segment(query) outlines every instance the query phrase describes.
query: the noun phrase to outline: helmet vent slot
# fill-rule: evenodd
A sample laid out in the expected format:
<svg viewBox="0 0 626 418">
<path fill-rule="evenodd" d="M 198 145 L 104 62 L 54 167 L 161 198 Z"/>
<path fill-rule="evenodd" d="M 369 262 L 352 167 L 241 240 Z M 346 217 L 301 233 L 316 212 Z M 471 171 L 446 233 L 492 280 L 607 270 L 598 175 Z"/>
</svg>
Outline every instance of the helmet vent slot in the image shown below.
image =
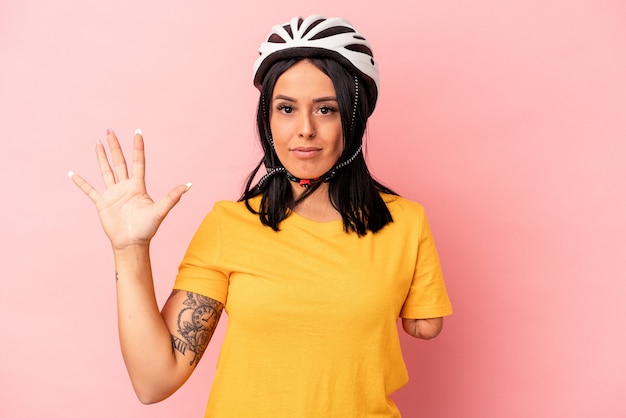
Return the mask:
<svg viewBox="0 0 626 418">
<path fill-rule="evenodd" d="M 371 49 L 364 45 L 360 44 L 349 44 L 351 45 L 346 45 L 345 48 L 351 51 L 358 52 L 366 54 L 371 57 L 373 57 L 373 53 Z"/>
<path fill-rule="evenodd" d="M 324 30 L 313 36 L 310 40 L 316 40 L 324 38 L 331 37 L 335 35 L 346 33 L 353 33 L 356 31 L 351 28 L 343 26 L 336 26 Z"/>
<path fill-rule="evenodd" d="M 309 25 L 308 27 L 302 35 L 302 39 L 303 38 L 314 28 L 318 25 L 326 20 L 327 19 L 318 19 Z"/>
<path fill-rule="evenodd" d="M 286 43 L 286 42 L 283 38 L 276 34 L 272 34 L 268 39 L 267 42 L 274 43 Z"/>
</svg>

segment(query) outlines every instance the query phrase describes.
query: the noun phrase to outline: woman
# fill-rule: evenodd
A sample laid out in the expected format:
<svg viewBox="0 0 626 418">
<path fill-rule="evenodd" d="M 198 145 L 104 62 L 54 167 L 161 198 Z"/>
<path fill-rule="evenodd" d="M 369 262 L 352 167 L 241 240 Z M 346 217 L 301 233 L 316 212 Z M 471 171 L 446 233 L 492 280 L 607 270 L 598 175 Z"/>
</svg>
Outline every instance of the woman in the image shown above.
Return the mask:
<svg viewBox="0 0 626 418">
<path fill-rule="evenodd" d="M 142 403 L 164 400 L 183 384 L 200 360 L 224 308 L 230 318 L 208 404 L 206 417 L 333 417 L 400 416 L 389 395 L 408 381 L 400 349 L 396 321 L 401 316 L 404 330 L 416 338 L 430 339 L 438 335 L 451 309 L 435 248 L 422 207 L 395 194 L 370 177 L 362 152 L 362 142 L 368 116 L 373 112 L 378 94 L 378 71 L 368 42 L 344 19 L 313 16 L 273 27 L 254 67 L 254 82 L 261 92 L 256 120 L 265 157 L 251 174 L 240 202 L 218 202 L 199 227 L 181 263 L 172 294 L 160 313 L 155 300 L 148 246 L 162 220 L 191 185 L 180 185 L 155 204 L 145 190 L 143 140 L 141 132 L 135 133 L 132 177 L 129 173 L 115 133 L 108 131 L 111 165 L 101 143 L 95 150 L 107 190 L 100 195 L 77 174 L 70 177 L 94 202 L 105 230 L 112 243 L 116 268 L 119 326 L 122 351 L 135 390 Z M 253 187 L 259 166 L 264 165 L 267 172 Z"/>
</svg>

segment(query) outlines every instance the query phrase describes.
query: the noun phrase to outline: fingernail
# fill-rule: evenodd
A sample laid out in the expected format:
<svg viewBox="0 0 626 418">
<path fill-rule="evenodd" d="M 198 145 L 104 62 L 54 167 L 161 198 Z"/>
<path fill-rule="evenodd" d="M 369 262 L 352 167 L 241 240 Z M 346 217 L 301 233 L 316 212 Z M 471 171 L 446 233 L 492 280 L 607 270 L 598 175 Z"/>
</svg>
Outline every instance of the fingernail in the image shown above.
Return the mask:
<svg viewBox="0 0 626 418">
<path fill-rule="evenodd" d="M 191 182 L 185 184 L 186 188 L 185 192 L 186 191 L 187 191 L 191 188 L 192 184 Z"/>
<path fill-rule="evenodd" d="M 67 176 L 68 174 L 68 177 L 72 178 L 74 176 L 74 172 L 72 171 L 68 171 Z"/>
<path fill-rule="evenodd" d="M 97 145 L 102 145 L 102 141 L 99 139 L 97 139 L 96 142 Z"/>
<path fill-rule="evenodd" d="M 107 128 L 107 135 L 114 134 L 114 131 L 111 129 Z"/>
<path fill-rule="evenodd" d="M 134 133 L 136 134 L 134 135 L 142 135 L 142 130 L 138 128 L 139 129 L 136 129 Z"/>
</svg>

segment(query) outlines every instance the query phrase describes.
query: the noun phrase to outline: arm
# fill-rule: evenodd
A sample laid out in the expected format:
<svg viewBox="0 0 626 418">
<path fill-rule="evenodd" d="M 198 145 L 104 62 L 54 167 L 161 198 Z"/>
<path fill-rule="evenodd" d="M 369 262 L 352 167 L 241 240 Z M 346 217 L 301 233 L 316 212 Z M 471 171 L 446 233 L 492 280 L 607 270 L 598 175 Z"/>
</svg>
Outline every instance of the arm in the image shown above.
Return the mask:
<svg viewBox="0 0 626 418">
<path fill-rule="evenodd" d="M 402 321 L 403 329 L 410 335 L 416 338 L 427 340 L 434 338 L 439 335 L 443 327 L 443 320 L 442 316 L 437 318 L 419 319 L 411 319 L 403 318 Z"/>
<path fill-rule="evenodd" d="M 145 168 L 144 144 L 141 132 L 136 132 L 134 139 L 133 166 L 132 177 L 128 175 L 127 165 L 118 140 L 112 131 L 107 131 L 107 139 L 111 154 L 111 164 L 100 141 L 96 147 L 96 155 L 106 190 L 100 194 L 81 177 L 70 172 L 71 179 L 94 203 L 104 230 L 111 242 L 114 256 L 116 272 L 118 309 L 118 323 L 122 353 L 134 388 L 140 400 L 145 403 L 160 401 L 170 395 L 188 378 L 200 358 L 213 331 L 222 308 L 221 303 L 196 295 L 186 298 L 184 294 L 174 293 L 163 308 L 163 315 L 159 312 L 154 292 L 149 252 L 150 242 L 164 218 L 189 188 L 190 184 L 175 187 L 160 201 L 154 202 L 147 193 L 144 180 Z M 177 323 L 181 313 L 186 313 L 192 302 L 215 311 L 215 321 L 208 327 L 194 329 L 195 341 L 192 349 L 184 350 L 178 340 L 189 342 L 190 332 L 186 332 Z"/>
<path fill-rule="evenodd" d="M 160 313 L 157 307 L 152 280 L 149 256 L 147 248 L 135 248 L 115 253 L 117 276 L 118 324 L 122 353 L 134 389 L 140 401 L 147 404 L 158 402 L 170 396 L 187 380 L 197 365 L 209 342 L 216 327 L 223 308 L 222 303 L 195 293 L 174 290 Z"/>
</svg>

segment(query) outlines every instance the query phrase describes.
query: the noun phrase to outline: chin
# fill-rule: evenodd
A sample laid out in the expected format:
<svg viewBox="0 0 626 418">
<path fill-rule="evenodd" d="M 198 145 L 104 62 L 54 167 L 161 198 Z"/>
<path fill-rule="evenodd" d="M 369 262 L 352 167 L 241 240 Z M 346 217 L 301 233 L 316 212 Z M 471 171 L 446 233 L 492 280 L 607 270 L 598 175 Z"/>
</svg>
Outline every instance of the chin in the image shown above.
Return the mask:
<svg viewBox="0 0 626 418">
<path fill-rule="evenodd" d="M 321 177 L 325 175 L 328 171 L 332 169 L 333 165 L 319 169 L 299 169 L 294 166 L 293 170 L 288 167 L 285 167 L 292 175 L 298 178 L 303 179 L 316 179 Z"/>
</svg>

